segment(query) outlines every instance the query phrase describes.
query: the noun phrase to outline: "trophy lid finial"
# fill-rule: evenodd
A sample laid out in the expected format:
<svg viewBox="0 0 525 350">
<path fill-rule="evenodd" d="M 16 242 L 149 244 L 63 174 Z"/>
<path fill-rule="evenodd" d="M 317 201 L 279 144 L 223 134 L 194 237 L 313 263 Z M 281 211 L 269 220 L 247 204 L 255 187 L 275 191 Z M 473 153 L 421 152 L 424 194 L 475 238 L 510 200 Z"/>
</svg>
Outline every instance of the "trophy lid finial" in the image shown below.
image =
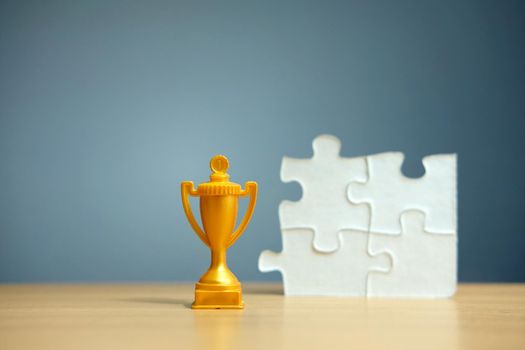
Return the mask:
<svg viewBox="0 0 525 350">
<path fill-rule="evenodd" d="M 229 175 L 227 171 L 229 167 L 229 162 L 226 156 L 220 154 L 214 156 L 210 161 L 209 165 L 212 172 L 210 176 L 210 182 L 200 183 L 197 188 L 197 191 L 200 196 L 209 196 L 232 195 L 239 195 L 241 192 L 241 187 L 240 185 L 229 181 Z"/>
<path fill-rule="evenodd" d="M 211 159 L 210 164 L 210 169 L 215 173 L 225 173 L 229 167 L 229 162 L 226 156 L 222 155 L 216 155 Z"/>
<path fill-rule="evenodd" d="M 210 161 L 210 169 L 212 170 L 212 174 L 210 176 L 211 181 L 216 182 L 225 182 L 229 180 L 229 176 L 226 171 L 228 170 L 229 166 L 229 162 L 227 157 L 219 154 L 214 156 Z"/>
</svg>

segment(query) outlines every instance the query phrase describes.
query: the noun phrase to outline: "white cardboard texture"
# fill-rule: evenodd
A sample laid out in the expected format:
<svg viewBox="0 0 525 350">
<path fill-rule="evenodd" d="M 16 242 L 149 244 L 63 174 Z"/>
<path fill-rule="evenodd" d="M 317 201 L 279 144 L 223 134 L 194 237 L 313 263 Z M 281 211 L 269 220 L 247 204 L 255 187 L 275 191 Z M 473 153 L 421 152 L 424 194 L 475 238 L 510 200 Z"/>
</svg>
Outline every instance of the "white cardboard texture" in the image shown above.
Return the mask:
<svg viewBox="0 0 525 350">
<path fill-rule="evenodd" d="M 338 296 L 366 296 L 367 276 L 370 271 L 387 272 L 390 267 L 390 260 L 387 254 L 380 254 L 373 257 L 367 253 L 368 234 L 364 232 L 350 231 L 341 232 L 338 236 L 340 243 L 340 249 L 334 253 L 322 253 L 315 250 L 312 245 L 314 234 L 311 230 L 304 229 L 286 230 L 282 232 L 283 244 L 283 253 L 276 253 L 269 251 L 263 251 L 259 258 L 259 268 L 261 272 L 280 271 L 283 277 L 285 295 Z"/>
<path fill-rule="evenodd" d="M 400 173 L 404 157 L 400 152 L 383 153 L 363 158 L 343 158 L 339 156 L 340 141 L 332 135 L 321 135 L 313 141 L 314 156 L 310 159 L 296 159 L 283 157 L 281 177 L 284 182 L 298 181 L 303 188 L 303 196 L 299 202 L 282 201 L 279 210 L 284 251 L 278 254 L 264 250 L 259 259 L 259 269 L 263 272 L 277 270 L 282 272 L 286 295 L 318 295 L 404 297 L 444 297 L 452 295 L 456 288 L 457 241 L 456 206 L 456 154 L 427 156 L 423 160 L 426 172 L 420 179 L 407 178 Z M 364 232 L 342 233 L 346 228 Z M 400 223 L 403 214 L 403 229 Z"/>
<path fill-rule="evenodd" d="M 379 297 L 449 297 L 455 293 L 456 287 L 457 236 L 453 234 L 432 234 L 424 231 L 425 215 L 418 211 L 409 211 L 402 214 L 400 222 L 404 231 L 399 235 L 382 234 L 370 233 L 369 251 L 372 255 L 388 253 L 393 258 L 393 267 L 389 274 L 370 273 L 368 283 L 368 296 Z"/>
<path fill-rule="evenodd" d="M 299 159 L 284 157 L 282 161 L 281 178 L 283 182 L 297 181 L 301 185 L 303 193 L 301 200 L 296 202 L 290 201 L 284 201 L 280 204 L 279 211 L 280 222 L 282 230 L 305 228 L 311 229 L 314 233 L 313 247 L 320 252 L 333 252 L 339 248 L 338 233 L 344 229 L 352 229 L 362 231 L 368 231 L 370 216 L 368 205 L 351 203 L 346 196 L 348 184 L 353 181 L 362 182 L 367 181 L 367 167 L 365 158 L 344 158 L 339 155 L 341 143 L 335 136 L 327 135 L 321 135 L 313 140 L 313 159 Z"/>
<path fill-rule="evenodd" d="M 351 202 L 358 203 L 369 203 L 371 211 L 371 218 L 370 231 L 382 233 L 401 233 L 400 218 L 402 212 L 413 209 L 422 211 L 426 214 L 425 231 L 436 233 L 453 234 L 457 233 L 456 204 L 456 154 L 435 155 L 424 157 L 422 161 L 426 171 L 423 177 L 415 179 L 405 177 L 400 170 L 405 156 L 399 152 L 389 152 L 367 157 L 368 169 L 368 181 L 364 183 L 351 183 L 348 190 L 348 196 Z"/>
</svg>

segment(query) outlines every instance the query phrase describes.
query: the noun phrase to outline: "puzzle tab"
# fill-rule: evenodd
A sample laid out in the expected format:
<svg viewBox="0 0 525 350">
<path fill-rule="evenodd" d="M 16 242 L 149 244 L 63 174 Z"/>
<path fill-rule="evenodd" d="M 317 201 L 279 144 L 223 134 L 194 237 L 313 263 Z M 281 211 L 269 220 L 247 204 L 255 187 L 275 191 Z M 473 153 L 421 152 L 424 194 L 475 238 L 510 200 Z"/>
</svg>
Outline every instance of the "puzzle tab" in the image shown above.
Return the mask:
<svg viewBox="0 0 525 350">
<path fill-rule="evenodd" d="M 348 184 L 355 181 L 362 182 L 367 179 L 366 158 L 344 158 L 340 156 L 341 143 L 335 136 L 327 135 L 322 135 L 313 140 L 313 157 L 309 159 L 283 158 L 281 169 L 281 178 L 283 182 L 297 181 L 301 185 L 303 192 L 301 199 L 297 202 L 283 201 L 279 208 L 279 217 L 282 230 L 297 229 L 308 229 L 314 232 L 313 245 L 318 252 L 333 252 L 339 248 L 339 242 L 338 235 L 341 230 L 348 229 L 367 231 L 369 224 L 369 207 L 365 204 L 357 204 L 350 202 L 346 195 Z"/>
</svg>

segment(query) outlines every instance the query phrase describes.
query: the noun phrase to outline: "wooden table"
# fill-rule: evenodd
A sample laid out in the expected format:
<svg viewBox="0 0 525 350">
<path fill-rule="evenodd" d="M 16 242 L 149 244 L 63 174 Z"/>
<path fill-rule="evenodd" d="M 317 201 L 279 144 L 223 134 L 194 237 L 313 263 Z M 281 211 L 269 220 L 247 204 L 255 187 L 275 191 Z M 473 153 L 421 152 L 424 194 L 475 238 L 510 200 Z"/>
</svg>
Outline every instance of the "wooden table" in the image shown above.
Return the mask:
<svg viewBox="0 0 525 350">
<path fill-rule="evenodd" d="M 167 284 L 163 285 L 0 285 L 0 350 L 19 349 L 152 349 L 184 349 L 196 347 L 212 349 L 398 349 L 460 349 L 525 349 L 525 285 L 461 285 L 458 294 L 453 299 L 437 300 L 401 300 L 319 297 L 284 297 L 279 284 L 244 284 L 246 310 L 190 310 L 194 290 L 192 285 Z"/>
</svg>

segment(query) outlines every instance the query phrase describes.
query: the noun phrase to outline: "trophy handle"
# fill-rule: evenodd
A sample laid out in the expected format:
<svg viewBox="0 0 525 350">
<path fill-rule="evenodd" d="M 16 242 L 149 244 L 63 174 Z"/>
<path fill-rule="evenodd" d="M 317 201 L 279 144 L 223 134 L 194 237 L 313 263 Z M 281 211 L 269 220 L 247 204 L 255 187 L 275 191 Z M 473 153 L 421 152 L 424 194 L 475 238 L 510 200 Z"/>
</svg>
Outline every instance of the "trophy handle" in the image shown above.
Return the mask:
<svg viewBox="0 0 525 350">
<path fill-rule="evenodd" d="M 244 217 L 239 226 L 233 233 L 228 244 L 228 248 L 240 237 L 246 228 L 252 216 L 255 207 L 257 196 L 257 182 L 246 182 L 245 186 L 245 190 L 241 190 L 240 196 L 242 197 L 250 194 L 250 199 L 248 205 L 247 210 Z"/>
<path fill-rule="evenodd" d="M 191 226 L 194 230 L 203 243 L 210 247 L 209 242 L 203 230 L 199 226 L 193 214 L 189 200 L 188 195 L 194 196 L 198 196 L 198 192 L 194 189 L 194 185 L 192 181 L 183 181 L 181 184 L 181 192 L 183 208 L 187 218 Z"/>
</svg>

